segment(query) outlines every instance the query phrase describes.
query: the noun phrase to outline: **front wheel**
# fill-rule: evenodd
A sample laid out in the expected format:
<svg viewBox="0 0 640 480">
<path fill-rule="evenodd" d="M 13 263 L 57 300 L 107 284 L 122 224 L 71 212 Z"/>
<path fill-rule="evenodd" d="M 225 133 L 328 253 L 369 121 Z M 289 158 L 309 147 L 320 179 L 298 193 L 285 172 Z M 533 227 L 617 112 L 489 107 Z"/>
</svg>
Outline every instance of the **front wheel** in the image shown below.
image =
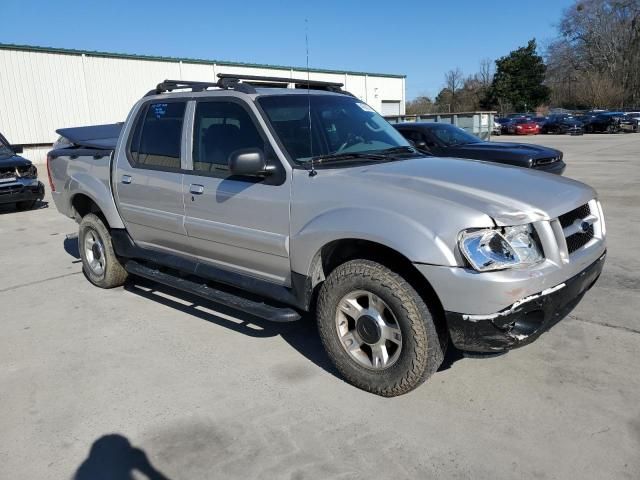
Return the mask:
<svg viewBox="0 0 640 480">
<path fill-rule="evenodd" d="M 348 382 L 359 388 L 380 395 L 389 397 L 404 394 L 416 388 L 437 370 L 444 357 L 443 347 L 434 323 L 432 314 L 422 298 L 409 283 L 400 276 L 380 264 L 366 260 L 352 260 L 338 267 L 331 273 L 321 287 L 318 299 L 317 319 L 320 337 L 332 362 Z"/>
<path fill-rule="evenodd" d="M 35 206 L 36 200 L 28 200 L 26 201 L 17 202 L 16 204 L 16 208 L 17 210 L 22 211 L 30 210 Z"/>
<path fill-rule="evenodd" d="M 79 248 L 83 266 L 83 270 L 87 278 L 95 285 L 102 288 L 112 288 L 123 285 L 127 277 L 127 272 L 117 258 L 113 249 L 110 233 L 100 218 L 94 214 L 87 214 L 81 220 L 79 230 Z"/>
</svg>

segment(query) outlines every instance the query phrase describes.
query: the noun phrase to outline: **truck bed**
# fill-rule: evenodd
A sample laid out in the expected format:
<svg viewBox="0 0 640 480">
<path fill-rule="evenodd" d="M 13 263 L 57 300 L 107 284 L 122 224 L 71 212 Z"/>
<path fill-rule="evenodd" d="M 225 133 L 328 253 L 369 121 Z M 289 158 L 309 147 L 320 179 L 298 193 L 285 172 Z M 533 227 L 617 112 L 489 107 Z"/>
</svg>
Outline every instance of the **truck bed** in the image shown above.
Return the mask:
<svg viewBox="0 0 640 480">
<path fill-rule="evenodd" d="M 52 196 L 58 210 L 67 216 L 74 218 L 77 205 L 74 206 L 74 197 L 79 194 L 90 199 L 99 207 L 113 228 L 122 228 L 122 222 L 117 212 L 111 189 L 111 165 L 112 155 L 116 147 L 119 134 L 123 124 L 111 124 L 82 127 L 60 129 L 56 131 L 64 138 L 56 144 L 59 148 L 55 148 L 48 153 L 47 163 L 51 182 L 53 186 Z"/>
</svg>

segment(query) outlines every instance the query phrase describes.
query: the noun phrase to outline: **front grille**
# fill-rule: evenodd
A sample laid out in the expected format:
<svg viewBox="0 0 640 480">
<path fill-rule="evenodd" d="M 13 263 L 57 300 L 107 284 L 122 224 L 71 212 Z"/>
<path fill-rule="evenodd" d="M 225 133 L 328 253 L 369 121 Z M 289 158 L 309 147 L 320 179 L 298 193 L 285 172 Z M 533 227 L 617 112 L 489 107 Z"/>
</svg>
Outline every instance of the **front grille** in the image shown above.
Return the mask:
<svg viewBox="0 0 640 480">
<path fill-rule="evenodd" d="M 8 178 L 15 177 L 16 175 L 16 168 L 14 167 L 2 167 L 4 168 L 0 168 L 0 179 L 4 178 Z"/>
<path fill-rule="evenodd" d="M 546 158 L 541 158 L 536 160 L 535 164 L 538 165 L 545 165 L 553 163 L 559 158 L 557 157 L 548 157 Z"/>
<path fill-rule="evenodd" d="M 569 255 L 587 244 L 594 236 L 594 228 L 592 220 L 585 222 L 581 222 L 588 217 L 592 217 L 591 210 L 587 203 L 565 214 L 561 215 L 558 219 L 565 232 L 565 237 Z M 580 223 L 580 228 L 577 232 L 575 227 L 571 228 L 575 223 Z"/>
<path fill-rule="evenodd" d="M 574 223 L 576 219 L 583 219 L 587 217 L 591 213 L 590 208 L 588 204 L 585 204 L 571 211 L 560 216 L 559 218 L 562 228 L 566 228 Z"/>
<path fill-rule="evenodd" d="M 594 236 L 594 226 L 590 224 L 586 232 L 581 232 L 573 234 L 566 238 L 567 247 L 569 254 L 577 250 L 588 243 Z"/>
</svg>

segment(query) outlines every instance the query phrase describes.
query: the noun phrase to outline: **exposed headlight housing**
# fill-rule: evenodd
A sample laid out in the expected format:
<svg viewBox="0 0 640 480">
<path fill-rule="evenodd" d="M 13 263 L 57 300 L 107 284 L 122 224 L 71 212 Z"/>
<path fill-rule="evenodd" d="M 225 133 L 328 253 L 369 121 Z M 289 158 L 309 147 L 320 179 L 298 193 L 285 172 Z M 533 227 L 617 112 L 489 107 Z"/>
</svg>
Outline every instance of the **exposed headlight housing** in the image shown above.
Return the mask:
<svg viewBox="0 0 640 480">
<path fill-rule="evenodd" d="M 20 166 L 16 168 L 16 175 L 21 178 L 37 178 L 37 169 L 35 165 L 31 164 L 30 165 L 24 166 Z"/>
<path fill-rule="evenodd" d="M 531 224 L 518 226 L 506 227 L 499 229 L 485 229 L 464 231 L 460 234 L 459 243 L 460 249 L 467 260 L 474 269 L 481 272 L 534 265 L 544 259 L 538 240 Z"/>
</svg>

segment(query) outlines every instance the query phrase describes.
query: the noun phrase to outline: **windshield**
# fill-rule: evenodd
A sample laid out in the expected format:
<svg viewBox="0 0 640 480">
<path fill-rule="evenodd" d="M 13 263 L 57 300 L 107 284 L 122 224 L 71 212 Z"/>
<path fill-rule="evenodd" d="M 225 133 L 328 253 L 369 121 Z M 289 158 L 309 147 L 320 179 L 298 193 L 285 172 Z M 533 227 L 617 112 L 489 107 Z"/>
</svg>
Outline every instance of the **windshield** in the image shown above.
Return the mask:
<svg viewBox="0 0 640 480">
<path fill-rule="evenodd" d="M 330 155 L 372 153 L 398 147 L 409 147 L 409 144 L 400 133 L 370 107 L 357 99 L 346 95 L 296 95 L 268 95 L 257 100 L 265 112 L 273 128 L 289 154 L 296 162 L 307 162 L 313 157 Z"/>
<path fill-rule="evenodd" d="M 7 143 L 2 135 L 0 135 L 0 157 L 9 157 L 14 155 L 14 153 Z"/>
<path fill-rule="evenodd" d="M 429 131 L 441 142 L 446 146 L 451 146 L 471 144 L 481 142 L 482 140 L 475 136 L 466 132 L 466 131 L 459 127 L 449 124 L 443 124 L 441 125 L 434 125 L 430 126 Z"/>
</svg>

